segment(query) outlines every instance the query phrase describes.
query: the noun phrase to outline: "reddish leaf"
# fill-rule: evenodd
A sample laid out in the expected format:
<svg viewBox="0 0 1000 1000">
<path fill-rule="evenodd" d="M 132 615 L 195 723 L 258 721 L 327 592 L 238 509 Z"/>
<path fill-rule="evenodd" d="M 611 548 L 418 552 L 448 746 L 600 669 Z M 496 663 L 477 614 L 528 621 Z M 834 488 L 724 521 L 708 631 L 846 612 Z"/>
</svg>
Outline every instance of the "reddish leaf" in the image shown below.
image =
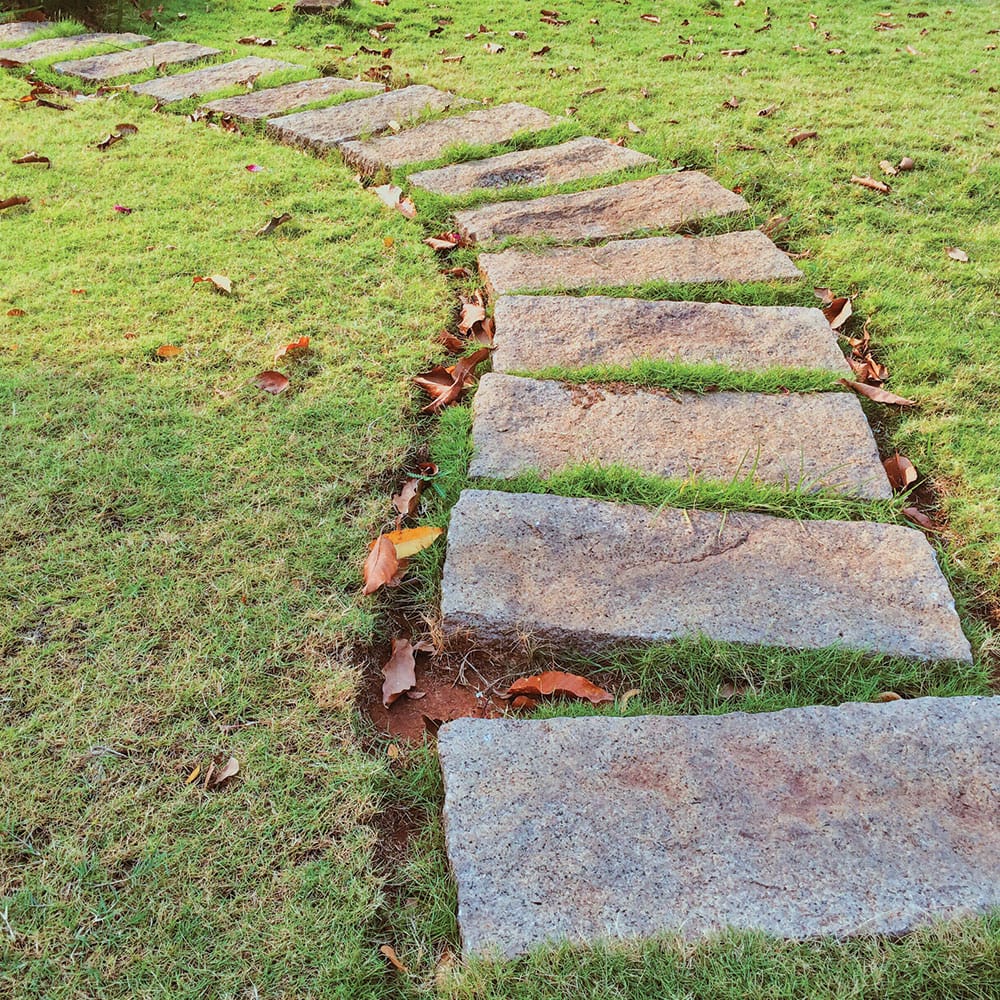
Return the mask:
<svg viewBox="0 0 1000 1000">
<path fill-rule="evenodd" d="M 400 961 L 394 949 L 389 945 L 384 945 L 379 948 L 381 954 L 386 957 L 393 966 L 399 971 L 404 973 L 408 971 L 406 966 Z"/>
<path fill-rule="evenodd" d="M 158 358 L 167 359 L 179 356 L 183 353 L 183 349 L 173 345 L 162 345 L 156 349 L 155 353 Z"/>
<path fill-rule="evenodd" d="M 384 706 L 388 708 L 392 704 L 403 694 L 416 685 L 414 649 L 409 640 L 404 638 L 394 638 L 392 642 L 392 651 L 390 659 L 383 665 L 384 682 L 382 688 L 382 698 Z"/>
<path fill-rule="evenodd" d="M 423 242 L 434 250 L 443 251 L 448 251 L 462 245 L 463 241 L 461 235 L 457 232 L 447 232 L 434 237 L 427 238 Z"/>
<path fill-rule="evenodd" d="M 0 201 L 0 211 L 17 206 L 29 204 L 31 199 L 25 196 L 14 196 Z"/>
<path fill-rule="evenodd" d="M 271 394 L 276 395 L 281 393 L 288 389 L 290 383 L 288 378 L 279 372 L 271 370 L 265 370 L 257 375 L 253 380 L 253 384 L 260 389 Z"/>
<path fill-rule="evenodd" d="M 890 186 L 869 176 L 863 177 L 852 175 L 850 182 L 880 193 L 887 194 L 891 192 Z"/>
<path fill-rule="evenodd" d="M 805 131 L 796 134 L 789 139 L 789 145 L 794 147 L 804 141 L 818 137 L 818 132 L 814 131 Z"/>
<path fill-rule="evenodd" d="M 373 593 L 384 586 L 392 586 L 400 567 L 393 542 L 386 535 L 381 535 L 372 543 L 363 568 L 364 585 L 363 594 L 367 595 Z"/>
<path fill-rule="evenodd" d="M 11 161 L 14 165 L 39 164 L 45 164 L 47 168 L 51 168 L 51 161 L 48 157 L 40 155 L 35 152 L 30 152 L 22 156 Z"/>
<path fill-rule="evenodd" d="M 275 352 L 275 360 L 290 354 L 300 354 L 305 352 L 309 349 L 310 339 L 308 336 L 301 336 L 297 341 L 286 344 L 278 348 Z"/>
<path fill-rule="evenodd" d="M 902 509 L 902 512 L 906 518 L 928 531 L 940 531 L 940 527 L 926 514 L 914 506 L 909 506 Z"/>
<path fill-rule="evenodd" d="M 548 671 L 515 681 L 508 690 L 508 696 L 524 695 L 535 697 L 555 694 L 583 699 L 595 704 L 610 702 L 614 700 L 612 695 L 581 676 L 559 671 Z"/>
<path fill-rule="evenodd" d="M 905 406 L 915 406 L 916 402 L 899 396 L 878 387 L 871 386 L 861 382 L 838 379 L 840 383 L 860 394 L 877 402 Z"/>
<path fill-rule="evenodd" d="M 291 214 L 286 212 L 278 216 L 273 217 L 259 229 L 256 231 L 255 236 L 260 237 L 267 236 L 279 226 L 290 220 L 292 218 Z"/>
<path fill-rule="evenodd" d="M 22 317 L 26 315 L 25 310 L 18 308 L 13 308 L 8 310 L 6 315 L 9 317 Z"/>
<path fill-rule="evenodd" d="M 444 329 L 438 336 L 437 340 L 444 345 L 445 349 L 450 353 L 455 354 L 460 354 L 467 348 L 467 342 Z"/>
<path fill-rule="evenodd" d="M 437 394 L 432 402 L 423 408 L 422 412 L 431 413 L 437 413 L 446 406 L 458 400 L 466 387 L 474 382 L 473 373 L 476 366 L 487 359 L 490 354 L 490 348 L 483 348 L 457 362 L 455 366 L 447 370 L 452 378 L 452 383 L 443 391 Z"/>
<path fill-rule="evenodd" d="M 883 465 L 892 488 L 898 492 L 903 491 L 916 482 L 918 475 L 916 468 L 908 458 L 897 452 L 894 455 L 884 461 Z"/>
<path fill-rule="evenodd" d="M 849 297 L 839 297 L 832 300 L 823 311 L 832 329 L 836 330 L 843 326 L 852 313 L 852 305 Z"/>
<path fill-rule="evenodd" d="M 531 711 L 538 707 L 539 703 L 536 699 L 523 695 L 519 695 L 511 701 L 510 708 L 516 710 Z"/>
</svg>

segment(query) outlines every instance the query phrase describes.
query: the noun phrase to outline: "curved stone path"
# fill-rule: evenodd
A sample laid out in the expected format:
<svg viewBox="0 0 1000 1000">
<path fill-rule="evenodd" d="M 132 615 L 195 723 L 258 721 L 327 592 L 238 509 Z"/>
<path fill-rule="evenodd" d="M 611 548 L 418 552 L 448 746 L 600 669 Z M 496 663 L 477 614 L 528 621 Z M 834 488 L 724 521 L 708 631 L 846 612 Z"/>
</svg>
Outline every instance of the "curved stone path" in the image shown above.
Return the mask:
<svg viewBox="0 0 1000 1000">
<path fill-rule="evenodd" d="M 1000 905 L 1000 844 L 997 839 L 1000 698 L 952 698 L 717 717 L 457 720 L 440 729 L 448 851 L 458 884 L 459 916 L 466 951 L 514 955 L 545 941 L 627 938 L 665 931 L 696 937 L 730 925 L 791 937 L 902 932 L 936 918 L 975 913 Z M 501 480 L 533 468 L 545 476 L 584 459 L 613 463 L 645 473 L 824 487 L 860 498 L 891 495 L 870 430 L 855 397 L 847 395 L 667 394 L 532 380 L 532 371 L 648 361 L 714 362 L 745 373 L 780 365 L 845 374 L 848 369 L 820 310 L 557 294 L 665 283 L 798 281 L 800 271 L 762 232 L 738 229 L 711 237 L 683 238 L 662 231 L 748 210 L 743 199 L 700 172 L 629 176 L 654 165 L 652 158 L 590 136 L 411 174 L 412 187 L 444 196 L 496 191 L 496 202 L 456 213 L 456 226 L 472 241 L 546 237 L 563 245 L 482 253 L 479 267 L 496 310 L 495 374 L 483 376 L 474 411 L 472 475 Z M 558 496 L 469 489 L 453 509 L 443 583 L 443 621 L 485 645 L 527 636 L 581 649 L 699 634 L 722 640 L 810 649 L 834 645 L 925 660 L 972 658 L 935 552 L 920 531 L 896 525 L 645 508 Z M 485 107 L 425 85 L 389 91 L 357 81 L 321 77 L 205 103 L 206 111 L 267 122 L 270 137 L 321 151 L 335 149 L 364 172 L 435 160 L 457 141 L 484 145 L 558 125 L 559 119 L 520 103 Z M 23 64 L 103 46 L 105 54 L 57 63 L 56 70 L 93 82 L 214 59 L 215 49 L 124 34 L 28 41 L 40 25 L 0 25 L 0 58 Z M 252 57 L 159 76 L 131 89 L 166 101 L 199 95 L 291 65 Z M 619 182 L 588 191 L 502 202 L 505 188 L 556 184 L 615 174 Z M 345 0 L 301 0 L 296 9 L 333 9 Z M 345 94 L 352 98 L 331 108 L 294 109 Z"/>
</svg>

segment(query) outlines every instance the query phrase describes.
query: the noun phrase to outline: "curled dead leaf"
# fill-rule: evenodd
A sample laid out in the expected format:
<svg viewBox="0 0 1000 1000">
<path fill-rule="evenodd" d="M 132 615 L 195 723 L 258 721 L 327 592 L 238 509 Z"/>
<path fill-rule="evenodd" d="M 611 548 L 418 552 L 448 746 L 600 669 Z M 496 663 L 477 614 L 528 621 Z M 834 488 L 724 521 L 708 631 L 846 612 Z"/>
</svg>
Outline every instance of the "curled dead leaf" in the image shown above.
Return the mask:
<svg viewBox="0 0 1000 1000">
<path fill-rule="evenodd" d="M 399 971 L 404 973 L 408 971 L 406 966 L 400 961 L 394 949 L 389 945 L 382 945 L 379 950 L 382 955 L 387 958 L 390 963 Z"/>
<path fill-rule="evenodd" d="M 423 480 L 415 477 L 406 480 L 400 489 L 400 492 L 392 497 L 392 504 L 401 517 L 411 517 L 415 514 L 418 507 L 424 484 Z"/>
<path fill-rule="evenodd" d="M 383 677 L 382 696 L 383 705 L 388 708 L 403 694 L 411 690 L 416 685 L 415 670 L 415 658 L 413 646 L 407 638 L 393 638 L 390 659 L 382 666 Z"/>
<path fill-rule="evenodd" d="M 902 509 L 902 513 L 907 519 L 928 531 L 936 532 L 941 530 L 939 526 L 925 513 L 915 506 L 907 506 Z"/>
<path fill-rule="evenodd" d="M 969 262 L 968 254 L 963 250 L 957 247 L 945 247 L 947 255 L 950 259 L 965 263 Z"/>
<path fill-rule="evenodd" d="M 216 788 L 236 775 L 240 770 L 240 766 L 236 758 L 231 756 L 224 766 L 218 769 L 212 769 L 206 779 L 206 788 Z"/>
<path fill-rule="evenodd" d="M 256 231 L 255 236 L 260 237 L 266 236 L 273 232 L 276 228 L 288 221 L 292 218 L 291 214 L 286 212 L 278 216 L 273 217 L 259 229 Z"/>
<path fill-rule="evenodd" d="M 852 175 L 851 179 L 851 183 L 858 185 L 883 194 L 887 194 L 891 192 L 890 185 L 869 176 L 862 177 L 857 175 Z"/>
<path fill-rule="evenodd" d="M 281 373 L 273 370 L 265 370 L 257 375 L 253 380 L 253 384 L 258 388 L 272 395 L 277 395 L 288 389 L 290 384 L 289 379 Z"/>
<path fill-rule="evenodd" d="M 813 130 L 800 132 L 794 135 L 789 139 L 789 145 L 794 147 L 804 141 L 818 137 L 818 132 Z"/>
<path fill-rule="evenodd" d="M 18 317 L 22 317 L 26 315 L 26 311 L 20 308 L 12 308 L 7 311 L 6 315 L 13 318 Z"/>
<path fill-rule="evenodd" d="M 898 165 L 898 170 L 903 172 L 912 171 L 915 167 L 915 163 L 913 159 L 907 156 L 901 159 Z"/>
<path fill-rule="evenodd" d="M 905 456 L 897 452 L 882 463 L 893 490 L 898 492 L 903 491 L 916 482 L 918 478 L 918 473 L 912 462 Z"/>
<path fill-rule="evenodd" d="M 567 696 L 586 700 L 594 704 L 610 703 L 615 699 L 611 694 L 579 675 L 558 671 L 546 671 L 539 674 L 517 680 L 508 689 L 507 696 L 525 695 L 532 697 L 551 695 Z"/>
<path fill-rule="evenodd" d="M 0 211 L 17 206 L 30 204 L 31 198 L 24 196 L 14 196 L 6 199 L 0 200 Z"/>
<path fill-rule="evenodd" d="M 373 593 L 384 586 L 394 586 L 399 585 L 395 582 L 400 569 L 395 546 L 391 540 L 383 534 L 371 543 L 369 552 L 363 567 L 363 575 L 364 583 L 363 594 L 367 595 Z"/>
<path fill-rule="evenodd" d="M 210 283 L 215 290 L 224 295 L 232 295 L 232 284 L 230 279 L 226 276 L 219 274 L 205 276 L 193 276 L 193 284 L 206 282 Z"/>
<path fill-rule="evenodd" d="M 296 341 L 288 343 L 277 348 L 274 356 L 275 360 L 287 355 L 300 355 L 309 350 L 310 338 L 307 336 L 302 336 Z"/>
<path fill-rule="evenodd" d="M 44 164 L 47 169 L 51 168 L 51 161 L 49 157 L 41 155 L 33 151 L 14 159 L 11 162 L 16 165 L 39 164 Z"/>
<path fill-rule="evenodd" d="M 879 167 L 886 175 L 893 176 L 898 175 L 898 169 L 888 160 L 884 159 L 879 162 Z"/>
<path fill-rule="evenodd" d="M 434 250 L 441 251 L 447 251 L 463 245 L 463 240 L 461 236 L 458 232 L 446 232 L 433 237 L 426 238 L 423 242 Z"/>
<path fill-rule="evenodd" d="M 394 546 L 397 559 L 403 560 L 430 546 L 443 532 L 443 528 L 432 526 L 413 527 L 390 532 L 380 537 L 388 538 Z"/>
<path fill-rule="evenodd" d="M 167 359 L 179 356 L 183 353 L 183 349 L 173 345 L 162 345 L 156 349 L 155 354 L 158 358 Z"/>
<path fill-rule="evenodd" d="M 861 382 L 844 379 L 838 379 L 839 383 L 872 400 L 880 403 L 904 406 L 913 406 L 917 405 L 915 401 L 902 397 L 876 386 L 871 386 Z"/>
<path fill-rule="evenodd" d="M 415 206 L 411 199 L 404 197 L 402 189 L 395 185 L 389 184 L 383 184 L 370 189 L 389 207 L 397 210 L 407 218 L 411 219 L 416 217 L 417 211 Z"/>
</svg>

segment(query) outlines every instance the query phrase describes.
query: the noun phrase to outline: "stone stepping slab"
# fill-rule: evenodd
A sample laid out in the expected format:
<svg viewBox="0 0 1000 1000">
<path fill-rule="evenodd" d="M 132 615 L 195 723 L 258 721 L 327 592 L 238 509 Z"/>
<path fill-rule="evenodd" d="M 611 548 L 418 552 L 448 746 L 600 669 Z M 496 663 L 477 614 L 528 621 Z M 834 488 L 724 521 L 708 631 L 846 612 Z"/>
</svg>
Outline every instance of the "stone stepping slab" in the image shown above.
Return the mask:
<svg viewBox="0 0 1000 1000">
<path fill-rule="evenodd" d="M 13 48 L 0 49 L 0 58 L 24 64 L 69 54 L 78 50 L 91 48 L 102 45 L 122 47 L 126 46 L 143 45 L 152 41 L 148 36 L 130 33 L 91 33 L 85 34 L 42 39 Z"/>
<path fill-rule="evenodd" d="M 342 155 L 349 164 L 366 173 L 373 173 L 384 167 L 391 168 L 433 159 L 457 144 L 487 145 L 508 140 L 519 134 L 539 132 L 551 128 L 565 120 L 528 105 L 514 102 L 473 111 L 467 114 L 425 123 L 398 133 L 360 142 L 345 142 L 341 148 Z"/>
<path fill-rule="evenodd" d="M 220 55 L 219 50 L 201 45 L 172 41 L 166 41 L 142 48 L 96 56 L 84 59 L 58 63 L 53 66 L 56 71 L 92 82 L 98 82 L 145 71 L 155 67 L 185 65 Z"/>
<path fill-rule="evenodd" d="M 185 73 L 157 78 L 135 85 L 130 88 L 135 93 L 153 97 L 165 104 L 207 93 L 230 86 L 251 81 L 260 76 L 284 70 L 302 68 L 293 63 L 254 56 L 249 56 L 230 62 L 211 66 Z"/>
<path fill-rule="evenodd" d="M 330 13 L 349 5 L 350 0 L 298 0 L 293 7 L 294 13 L 302 15 L 321 15 Z"/>
<path fill-rule="evenodd" d="M 800 279 L 803 274 L 760 230 L 748 230 L 701 238 L 665 237 L 613 241 L 598 247 L 556 247 L 537 251 L 512 249 L 497 253 L 484 253 L 479 255 L 479 271 L 491 297 L 519 291 L 571 290 L 592 287 L 624 287 L 652 282 L 690 283 L 741 282 Z"/>
<path fill-rule="evenodd" d="M 823 488 L 863 499 L 888 499 L 893 494 L 879 457 L 877 446 L 857 397 L 842 392 L 773 394 L 736 392 L 672 393 L 573 385 L 493 373 L 482 376 L 474 400 L 472 477 L 507 479 L 533 470 L 545 477 L 570 466 L 586 464 L 623 466 L 648 475 L 728 481 L 736 478 L 809 491 Z"/>
<path fill-rule="evenodd" d="M 586 945 L 673 932 L 693 941 L 730 927 L 791 939 L 903 934 L 942 919 L 982 914 L 1000 905 L 1000 859 L 996 827 L 1000 774 L 1000 697 L 952 697 L 708 716 L 555 718 L 550 720 L 460 719 L 442 726 L 437 741 L 445 785 L 444 820 L 447 850 L 458 888 L 458 918 L 466 954 L 516 956 L 538 945 L 566 940 Z"/>
<path fill-rule="evenodd" d="M 925 660 L 971 661 L 971 652 L 931 545 L 920 532 L 903 526 L 869 522 L 798 521 L 760 514 L 660 509 L 552 495 L 465 490 L 452 511 L 442 589 L 442 612 L 445 629 L 467 631 L 475 642 L 501 647 L 525 638 L 590 652 L 625 642 L 656 642 L 700 634 L 716 640 L 804 649 L 834 646 Z"/>
<path fill-rule="evenodd" d="M 205 110 L 243 120 L 259 120 L 286 113 L 291 109 L 349 92 L 374 94 L 385 91 L 381 84 L 336 77 L 321 77 L 314 79 L 292 83 L 206 103 L 202 106 Z"/>
<path fill-rule="evenodd" d="M 456 228 L 467 240 L 481 242 L 506 238 L 543 236 L 564 241 L 606 238 L 659 229 L 675 228 L 712 217 L 719 217 L 748 211 L 746 200 L 697 170 L 677 173 L 657 175 L 612 186 L 569 194 L 558 194 L 532 200 L 495 203 L 455 213 Z"/>
<path fill-rule="evenodd" d="M 618 298 L 602 296 L 503 296 L 497 298 L 494 309 L 495 345 L 492 361 L 493 371 L 538 371 L 555 366 L 581 368 L 590 365 L 629 365 L 639 360 L 659 360 L 689 363 L 720 363 L 738 371 L 763 371 L 774 367 L 824 369 L 845 376 L 850 370 L 827 320 L 819 309 Z"/>
<path fill-rule="evenodd" d="M 8 43 L 22 41 L 41 31 L 50 29 L 54 26 L 53 22 L 43 21 L 27 22 L 22 21 L 0 24 L 0 43 Z"/>
<path fill-rule="evenodd" d="M 409 176 L 408 181 L 414 187 L 442 195 L 457 196 L 484 190 L 497 190 L 517 185 L 530 186 L 554 185 L 602 175 L 616 171 L 651 165 L 656 162 L 653 157 L 594 137 L 583 137 L 553 146 L 511 152 L 483 159 L 415 173 Z"/>
<path fill-rule="evenodd" d="M 319 150 L 339 147 L 343 143 L 368 133 L 384 131 L 393 122 L 404 122 L 428 111 L 438 112 L 472 103 L 453 94 L 425 85 L 413 85 L 328 108 L 300 112 L 272 119 L 268 125 L 268 132 L 274 138 L 292 144 Z"/>
</svg>

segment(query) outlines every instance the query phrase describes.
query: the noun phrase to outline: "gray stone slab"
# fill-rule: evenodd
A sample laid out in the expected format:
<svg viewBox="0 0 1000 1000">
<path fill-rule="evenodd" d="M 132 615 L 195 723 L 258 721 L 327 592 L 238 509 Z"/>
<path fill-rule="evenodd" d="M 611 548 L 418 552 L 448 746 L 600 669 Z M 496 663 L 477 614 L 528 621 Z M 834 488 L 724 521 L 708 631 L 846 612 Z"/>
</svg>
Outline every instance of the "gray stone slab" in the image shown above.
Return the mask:
<svg viewBox="0 0 1000 1000">
<path fill-rule="evenodd" d="M 144 44 L 151 41 L 150 37 L 131 33 L 91 33 L 85 34 L 42 39 L 13 48 L 0 49 L 0 58 L 26 64 L 69 54 L 75 51 L 102 46 L 120 48 Z"/>
<path fill-rule="evenodd" d="M 8 44 L 25 40 L 41 31 L 50 29 L 54 26 L 53 22 L 43 21 L 16 21 L 0 24 L 0 43 Z"/>
<path fill-rule="evenodd" d="M 393 121 L 401 123 L 417 117 L 427 111 L 437 112 L 471 103 L 450 93 L 425 85 L 410 86 L 328 108 L 299 112 L 273 119 L 268 123 L 268 132 L 272 137 L 288 143 L 318 150 L 333 148 L 360 136 L 384 131 Z"/>
<path fill-rule="evenodd" d="M 705 219 L 745 212 L 749 208 L 744 199 L 704 174 L 694 170 L 679 173 L 658 175 L 602 188 L 570 194 L 558 194 L 531 200 L 495 203 L 455 213 L 456 228 L 468 240 L 482 242 L 510 237 L 544 236 L 558 240 L 603 239 L 647 231 L 675 228 Z"/>
<path fill-rule="evenodd" d="M 850 370 L 834 334 L 820 309 L 634 299 L 597 296 L 548 296 L 529 295 L 498 297 L 494 307 L 495 345 L 492 361 L 493 371 L 538 371 L 553 366 L 580 368 L 590 365 L 628 365 L 644 359 L 693 363 L 720 363 L 739 371 L 761 371 L 776 367 L 824 369 L 846 376 Z"/>
<path fill-rule="evenodd" d="M 286 113 L 291 109 L 349 92 L 373 94 L 384 91 L 382 84 L 335 77 L 320 77 L 312 79 L 209 102 L 201 106 L 206 110 L 244 120 L 259 120 Z"/>
<path fill-rule="evenodd" d="M 345 142 L 341 149 L 346 161 L 357 169 L 371 173 L 383 167 L 393 168 L 436 158 L 457 144 L 484 145 L 505 141 L 519 134 L 542 131 L 552 127 L 565 120 L 528 105 L 512 102 L 422 124 L 398 133 L 360 142 Z"/>
<path fill-rule="evenodd" d="M 106 54 L 84 59 L 58 63 L 53 66 L 56 71 L 90 81 L 97 82 L 142 72 L 155 67 L 186 65 L 219 55 L 219 50 L 205 46 L 173 41 L 168 41 L 133 50 Z"/>
<path fill-rule="evenodd" d="M 1000 905 L 1000 835 L 996 824 L 1000 791 L 1000 698 L 960 697 L 812 707 L 750 715 L 557 718 L 552 720 L 460 719 L 442 726 L 437 739 L 445 786 L 444 818 L 447 850 L 458 888 L 458 918 L 466 954 L 515 956 L 538 945 L 563 941 L 588 944 L 674 933 L 692 941 L 730 927 L 794 939 L 826 936 L 900 935 L 939 920 L 985 913 Z"/>
<path fill-rule="evenodd" d="M 288 62 L 252 56 L 248 56 L 234 61 L 211 66 L 185 73 L 161 77 L 132 86 L 131 90 L 135 93 L 153 97 L 165 104 L 207 93 L 237 84 L 242 84 L 263 75 L 289 69 L 304 68 Z"/>
<path fill-rule="evenodd" d="M 321 15 L 331 13 L 345 7 L 349 6 L 350 0 L 298 0 L 293 9 L 296 14 L 309 15 Z"/>
<path fill-rule="evenodd" d="M 488 158 L 415 173 L 409 176 L 409 183 L 415 187 L 435 193 L 456 196 L 482 190 L 498 190 L 518 185 L 523 186 L 555 185 L 656 163 L 653 157 L 595 137 L 582 137 L 558 145 L 511 152 Z"/>
<path fill-rule="evenodd" d="M 893 496 L 875 441 L 856 395 L 844 392 L 772 394 L 735 392 L 671 393 L 572 385 L 492 373 L 482 376 L 475 395 L 473 432 L 474 456 L 469 470 L 471 477 L 510 478 L 534 470 L 544 477 L 570 466 L 588 464 L 605 466 L 618 465 L 647 474 L 670 478 L 729 481 L 737 478 L 811 492 L 823 488 L 863 499 L 885 499 Z"/>
<path fill-rule="evenodd" d="M 925 660 L 971 660 L 971 652 L 931 545 L 920 532 L 903 526 L 868 522 L 796 521 L 759 514 L 661 509 L 550 495 L 465 490 L 452 511 L 442 589 L 442 613 L 446 630 L 468 630 L 476 642 L 499 646 L 525 638 L 566 649 L 596 650 L 625 642 L 654 642 L 701 634 L 717 640 L 805 649 L 837 646 Z"/>
<path fill-rule="evenodd" d="M 796 280 L 803 276 L 798 268 L 759 230 L 749 230 L 702 238 L 664 237 L 614 241 L 598 247 L 556 247 L 536 251 L 512 249 L 497 253 L 484 253 L 479 256 L 480 273 L 491 297 L 520 291 L 569 290 L 596 287 L 624 287 L 653 282 L 691 283 L 712 283 L 726 281 Z"/>
</svg>

